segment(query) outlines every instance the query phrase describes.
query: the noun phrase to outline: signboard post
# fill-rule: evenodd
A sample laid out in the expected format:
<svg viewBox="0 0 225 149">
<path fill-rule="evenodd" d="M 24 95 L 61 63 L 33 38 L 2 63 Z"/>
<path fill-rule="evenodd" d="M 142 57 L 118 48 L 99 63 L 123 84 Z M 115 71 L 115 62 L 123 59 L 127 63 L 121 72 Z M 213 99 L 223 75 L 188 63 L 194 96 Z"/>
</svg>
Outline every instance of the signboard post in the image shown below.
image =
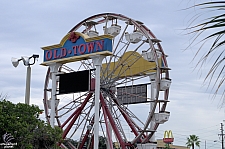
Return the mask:
<svg viewBox="0 0 225 149">
<path fill-rule="evenodd" d="M 94 149 L 98 149 L 99 140 L 98 136 L 99 138 L 99 107 L 100 91 L 100 73 L 102 62 L 102 61 L 105 56 L 99 55 L 94 55 L 96 56 L 91 56 L 94 66 L 95 64 L 96 69 L 95 84 L 95 114 L 94 121 L 95 119 L 94 128 Z"/>
<path fill-rule="evenodd" d="M 148 74 L 150 78 L 151 84 L 151 99 L 149 100 L 154 101 L 155 99 L 155 85 L 156 87 L 155 83 L 156 73 L 152 73 Z M 155 140 L 155 133 L 154 133 L 150 140 L 150 141 L 154 142 Z M 150 109 L 153 109 L 154 103 L 155 102 L 151 102 L 150 105 Z M 154 125 L 154 124 L 152 121 L 150 124 L 150 129 L 153 129 Z"/>
<path fill-rule="evenodd" d="M 62 65 L 58 63 L 54 63 L 49 66 L 50 68 L 50 70 L 52 78 L 52 85 L 51 100 L 51 107 L 50 120 L 50 124 L 52 128 L 54 128 L 55 116 L 55 110 L 56 106 L 55 108 L 56 96 L 56 86 L 57 88 L 56 83 L 56 75 L 58 71 L 58 68 Z"/>
</svg>

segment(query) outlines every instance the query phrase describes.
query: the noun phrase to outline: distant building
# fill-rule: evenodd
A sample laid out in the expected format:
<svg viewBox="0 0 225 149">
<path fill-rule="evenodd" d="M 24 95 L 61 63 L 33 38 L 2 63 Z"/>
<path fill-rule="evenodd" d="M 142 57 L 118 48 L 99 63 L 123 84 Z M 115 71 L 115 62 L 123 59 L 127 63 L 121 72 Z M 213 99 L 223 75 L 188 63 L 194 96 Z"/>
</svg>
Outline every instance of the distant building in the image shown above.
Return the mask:
<svg viewBox="0 0 225 149">
<path fill-rule="evenodd" d="M 158 139 L 157 142 L 157 149 L 164 149 L 165 148 L 165 144 L 162 139 Z M 190 149 L 187 147 L 183 146 L 179 146 L 171 144 L 169 145 L 171 149 Z"/>
<path fill-rule="evenodd" d="M 157 148 L 155 149 L 164 149 L 165 147 L 165 142 L 164 144 L 163 139 L 158 139 L 157 142 Z M 169 145 L 171 149 L 191 149 L 185 146 L 180 146 L 171 144 Z M 120 149 L 119 143 L 117 142 L 113 142 L 114 148 L 115 149 Z M 145 147 L 141 147 L 141 149 L 147 149 Z M 154 147 L 153 147 L 154 149 L 156 148 Z M 138 146 L 137 148 L 139 149 Z M 148 146 L 147 148 L 149 148 Z"/>
</svg>

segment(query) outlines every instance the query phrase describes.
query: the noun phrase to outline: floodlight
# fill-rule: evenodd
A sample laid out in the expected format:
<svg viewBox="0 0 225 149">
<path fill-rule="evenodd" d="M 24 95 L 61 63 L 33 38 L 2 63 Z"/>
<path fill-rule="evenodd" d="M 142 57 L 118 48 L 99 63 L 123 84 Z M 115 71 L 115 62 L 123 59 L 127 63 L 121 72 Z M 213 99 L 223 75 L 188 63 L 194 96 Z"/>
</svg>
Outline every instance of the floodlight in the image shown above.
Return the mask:
<svg viewBox="0 0 225 149">
<path fill-rule="evenodd" d="M 20 60 L 16 58 L 12 57 L 11 60 L 12 63 L 14 67 L 17 67 L 19 63 Z"/>
<path fill-rule="evenodd" d="M 21 59 L 22 59 L 25 66 L 28 66 L 29 64 L 29 60 L 30 58 L 26 56 L 22 56 Z"/>
</svg>

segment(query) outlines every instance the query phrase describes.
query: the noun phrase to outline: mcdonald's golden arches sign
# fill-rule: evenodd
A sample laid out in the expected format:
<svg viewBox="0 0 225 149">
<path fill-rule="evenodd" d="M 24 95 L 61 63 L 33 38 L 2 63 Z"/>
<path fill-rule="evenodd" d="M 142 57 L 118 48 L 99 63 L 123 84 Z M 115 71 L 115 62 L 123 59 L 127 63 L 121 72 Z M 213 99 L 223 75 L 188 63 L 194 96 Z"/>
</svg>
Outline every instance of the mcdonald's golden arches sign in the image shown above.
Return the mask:
<svg viewBox="0 0 225 149">
<path fill-rule="evenodd" d="M 174 138 L 171 130 L 167 131 L 165 131 L 164 134 L 163 142 L 169 144 L 173 142 L 174 140 Z"/>
</svg>

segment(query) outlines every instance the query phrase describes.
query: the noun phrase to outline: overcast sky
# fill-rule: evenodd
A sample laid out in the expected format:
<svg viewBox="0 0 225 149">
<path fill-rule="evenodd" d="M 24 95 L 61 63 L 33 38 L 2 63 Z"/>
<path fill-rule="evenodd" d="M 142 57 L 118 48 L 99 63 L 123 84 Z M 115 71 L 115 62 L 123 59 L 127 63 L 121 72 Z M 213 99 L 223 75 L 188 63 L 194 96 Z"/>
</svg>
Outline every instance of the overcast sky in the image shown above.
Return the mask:
<svg viewBox="0 0 225 149">
<path fill-rule="evenodd" d="M 168 59 L 168 64 L 171 69 L 170 74 L 172 81 L 167 109 L 171 114 L 169 121 L 159 127 L 156 134 L 156 139 L 162 139 L 165 130 L 172 130 L 175 140 L 174 144 L 179 145 L 185 145 L 187 136 L 191 134 L 199 135 L 201 142 L 201 148 L 207 148 L 219 149 L 221 144 L 213 140 L 219 140 L 220 126 L 224 119 L 224 108 L 220 108 L 221 102 L 219 96 L 212 100 L 210 91 L 203 84 L 204 77 L 199 74 L 207 72 L 207 66 L 203 69 L 199 73 L 193 69 L 196 64 L 191 61 L 195 53 L 195 48 L 184 50 L 190 42 L 190 36 L 185 35 L 184 29 L 188 26 L 190 19 L 199 11 L 195 8 L 186 10 L 181 10 L 192 5 L 196 2 L 202 2 L 204 1 L 181 0 L 145 0 L 140 1 L 128 0 L 118 1 L 120 0 L 98 0 L 86 1 L 66 0 L 48 1 L 36 0 L 30 1 L 2 0 L 0 3 L 0 53 L 0 93 L 8 95 L 7 99 L 15 103 L 24 102 L 25 86 L 26 68 L 21 62 L 17 68 L 13 67 L 10 61 L 12 57 L 20 58 L 22 56 L 30 56 L 33 54 L 40 54 L 39 60 L 32 68 L 31 95 L 31 104 L 35 104 L 43 108 L 42 102 L 44 81 L 47 67 L 39 65 L 43 60 L 43 52 L 40 47 L 46 46 L 59 43 L 69 30 L 78 23 L 86 18 L 99 13 L 108 12 L 118 13 L 142 22 L 155 34 L 158 39 L 162 40 L 162 45 L 165 53 L 169 55 Z"/>
</svg>

